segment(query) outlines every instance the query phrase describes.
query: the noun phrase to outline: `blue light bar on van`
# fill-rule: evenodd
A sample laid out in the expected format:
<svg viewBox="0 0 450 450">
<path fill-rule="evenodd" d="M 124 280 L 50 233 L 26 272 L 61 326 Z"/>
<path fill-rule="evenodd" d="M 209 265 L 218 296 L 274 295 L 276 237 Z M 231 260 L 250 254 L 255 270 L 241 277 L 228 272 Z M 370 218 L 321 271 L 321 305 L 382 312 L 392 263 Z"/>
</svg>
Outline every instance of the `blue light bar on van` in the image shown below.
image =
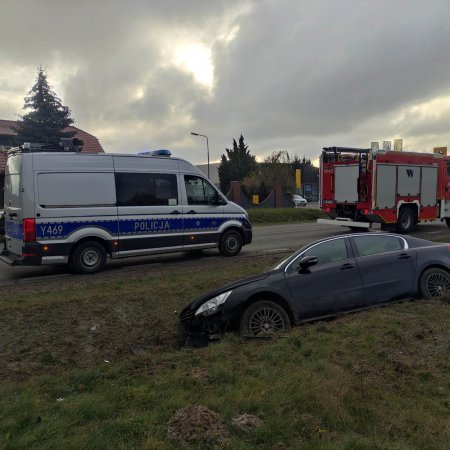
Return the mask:
<svg viewBox="0 0 450 450">
<path fill-rule="evenodd" d="M 171 151 L 166 149 L 162 149 L 158 150 L 148 151 L 139 152 L 138 155 L 151 156 L 161 156 L 170 157 L 171 155 Z"/>
</svg>

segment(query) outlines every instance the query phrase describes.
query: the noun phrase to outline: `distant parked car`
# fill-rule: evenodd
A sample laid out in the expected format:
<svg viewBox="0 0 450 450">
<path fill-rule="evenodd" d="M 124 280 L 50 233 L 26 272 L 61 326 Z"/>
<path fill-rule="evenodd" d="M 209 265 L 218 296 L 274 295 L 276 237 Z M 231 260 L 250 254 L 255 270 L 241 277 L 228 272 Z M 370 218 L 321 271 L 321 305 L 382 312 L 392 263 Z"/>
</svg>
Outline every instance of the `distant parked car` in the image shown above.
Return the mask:
<svg viewBox="0 0 450 450">
<path fill-rule="evenodd" d="M 402 298 L 419 297 L 430 299 L 439 297 L 450 289 L 450 246 L 416 238 L 386 233 L 369 233 L 342 235 L 323 239 L 307 245 L 266 272 L 227 285 L 205 294 L 186 306 L 179 316 L 185 337 L 209 337 L 230 329 L 240 330 L 240 334 L 257 337 L 285 331 L 295 324 L 335 315 L 340 312 L 360 310 Z"/>
<path fill-rule="evenodd" d="M 292 196 L 292 200 L 295 206 L 295 207 L 302 206 L 306 206 L 307 204 L 307 200 L 301 196 L 297 194 L 295 194 Z"/>
</svg>

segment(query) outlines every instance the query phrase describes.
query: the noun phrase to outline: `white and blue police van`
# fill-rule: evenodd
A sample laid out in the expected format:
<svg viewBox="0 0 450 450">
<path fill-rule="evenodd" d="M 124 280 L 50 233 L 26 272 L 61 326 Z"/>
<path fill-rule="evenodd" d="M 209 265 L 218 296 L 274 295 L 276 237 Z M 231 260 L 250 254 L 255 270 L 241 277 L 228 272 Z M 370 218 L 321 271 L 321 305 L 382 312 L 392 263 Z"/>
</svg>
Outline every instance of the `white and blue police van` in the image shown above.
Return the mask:
<svg viewBox="0 0 450 450">
<path fill-rule="evenodd" d="M 65 144 L 66 151 L 54 150 L 50 146 L 26 144 L 9 151 L 6 167 L 4 195 L 5 243 L 0 260 L 11 265 L 33 265 L 67 263 L 78 273 L 93 273 L 102 269 L 108 257 L 114 258 L 217 247 L 224 256 L 236 256 L 243 246 L 252 241 L 252 228 L 245 210 L 224 197 L 199 169 L 183 159 L 171 157 L 169 151 L 158 151 L 148 155 L 82 153 Z"/>
</svg>

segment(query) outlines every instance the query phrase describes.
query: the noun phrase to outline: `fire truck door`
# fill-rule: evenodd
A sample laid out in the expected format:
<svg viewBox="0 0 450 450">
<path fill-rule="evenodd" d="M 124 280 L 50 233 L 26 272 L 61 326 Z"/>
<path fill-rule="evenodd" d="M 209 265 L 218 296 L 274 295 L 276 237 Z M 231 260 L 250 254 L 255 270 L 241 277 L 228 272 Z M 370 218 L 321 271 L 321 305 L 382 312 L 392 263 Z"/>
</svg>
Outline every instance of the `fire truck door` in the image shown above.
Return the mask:
<svg viewBox="0 0 450 450">
<path fill-rule="evenodd" d="M 335 182 L 334 180 L 335 201 L 341 203 L 348 202 L 354 203 L 358 201 L 358 186 L 357 186 L 359 174 L 359 165 L 349 165 L 335 166 Z"/>
</svg>

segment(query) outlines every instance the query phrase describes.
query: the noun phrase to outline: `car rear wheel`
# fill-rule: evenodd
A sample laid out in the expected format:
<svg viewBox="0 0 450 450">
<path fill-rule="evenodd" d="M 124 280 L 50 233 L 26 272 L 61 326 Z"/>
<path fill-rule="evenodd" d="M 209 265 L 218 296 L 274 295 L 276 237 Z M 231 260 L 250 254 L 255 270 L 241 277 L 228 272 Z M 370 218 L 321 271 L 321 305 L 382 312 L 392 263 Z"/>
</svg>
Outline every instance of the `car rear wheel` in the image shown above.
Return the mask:
<svg viewBox="0 0 450 450">
<path fill-rule="evenodd" d="M 252 304 L 243 314 L 240 321 L 240 331 L 242 335 L 247 336 L 258 337 L 271 336 L 278 333 L 288 331 L 291 327 L 290 318 L 284 309 L 276 303 L 268 300 L 263 300 Z"/>
<path fill-rule="evenodd" d="M 240 253 L 243 243 L 242 237 L 238 230 L 229 230 L 224 233 L 221 238 L 219 244 L 219 249 L 222 255 L 227 256 L 235 256 Z"/>
<path fill-rule="evenodd" d="M 420 293 L 423 298 L 428 299 L 438 298 L 445 294 L 450 288 L 450 276 L 448 272 L 442 269 L 436 267 L 434 268 L 430 268 L 424 271 L 421 276 L 419 282 Z"/>
<path fill-rule="evenodd" d="M 87 241 L 80 244 L 74 249 L 70 259 L 70 264 L 74 271 L 80 274 L 91 274 L 100 271 L 104 266 L 106 262 L 107 256 L 105 248 L 99 242 L 93 241 Z"/>
</svg>

